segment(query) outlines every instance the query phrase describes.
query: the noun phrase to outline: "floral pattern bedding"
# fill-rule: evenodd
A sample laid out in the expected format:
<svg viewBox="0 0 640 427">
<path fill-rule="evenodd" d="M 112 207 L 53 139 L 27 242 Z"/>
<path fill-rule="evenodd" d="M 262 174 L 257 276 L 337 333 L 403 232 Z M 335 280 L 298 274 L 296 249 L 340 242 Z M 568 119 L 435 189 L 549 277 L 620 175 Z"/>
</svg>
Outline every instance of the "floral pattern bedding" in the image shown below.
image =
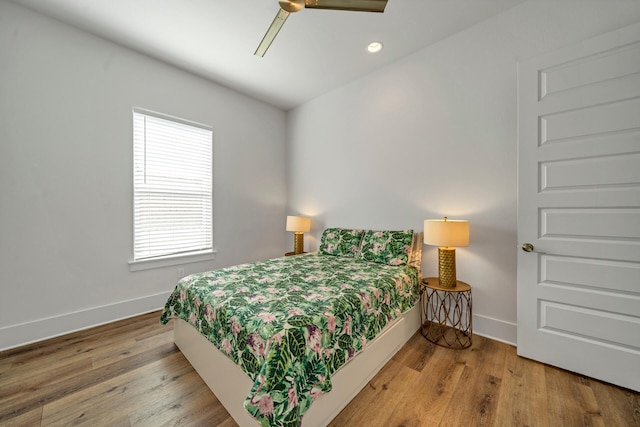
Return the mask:
<svg viewBox="0 0 640 427">
<path fill-rule="evenodd" d="M 331 375 L 359 352 L 391 321 L 414 305 L 419 297 L 418 270 L 414 267 L 384 265 L 351 258 L 310 253 L 247 264 L 187 276 L 180 281 L 166 303 L 160 322 L 166 323 L 173 317 L 183 319 L 195 327 L 255 381 L 244 404 L 246 409 L 265 426 L 298 426 L 303 415 L 316 397 L 331 390 Z"/>
</svg>

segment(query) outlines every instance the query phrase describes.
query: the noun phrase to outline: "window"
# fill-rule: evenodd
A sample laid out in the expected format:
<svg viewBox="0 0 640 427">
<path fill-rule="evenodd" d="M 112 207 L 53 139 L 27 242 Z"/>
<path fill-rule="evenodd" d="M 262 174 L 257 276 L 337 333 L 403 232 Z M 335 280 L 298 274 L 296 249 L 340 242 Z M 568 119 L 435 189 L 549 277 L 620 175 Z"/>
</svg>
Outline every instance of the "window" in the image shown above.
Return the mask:
<svg viewBox="0 0 640 427">
<path fill-rule="evenodd" d="M 139 109 L 133 109 L 134 139 L 134 262 L 165 257 L 203 253 L 212 250 L 212 130 L 207 126 Z"/>
</svg>

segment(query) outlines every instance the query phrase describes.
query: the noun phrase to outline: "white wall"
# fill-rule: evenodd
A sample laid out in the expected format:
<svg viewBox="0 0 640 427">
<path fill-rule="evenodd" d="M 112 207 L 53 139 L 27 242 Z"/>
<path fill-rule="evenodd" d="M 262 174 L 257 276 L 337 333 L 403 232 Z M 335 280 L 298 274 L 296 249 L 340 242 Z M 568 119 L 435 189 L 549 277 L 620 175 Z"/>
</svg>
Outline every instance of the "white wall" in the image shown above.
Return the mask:
<svg viewBox="0 0 640 427">
<path fill-rule="evenodd" d="M 178 266 L 187 273 L 282 255 L 290 236 L 284 229 L 286 212 L 285 153 L 285 112 L 5 1 L 0 1 L 0 349 L 17 345 L 161 307 L 177 280 Z M 214 133 L 214 244 L 218 254 L 213 261 L 131 272 L 128 263 L 132 256 L 132 109 L 133 105 L 211 125 Z"/>
<path fill-rule="evenodd" d="M 290 210 L 314 216 L 312 236 L 307 237 L 308 249 L 316 249 L 322 229 L 327 226 L 338 226 L 388 229 L 421 228 L 423 219 L 446 217 L 470 220 L 471 242 L 469 247 L 457 249 L 457 277 L 473 286 L 474 332 L 512 343 L 516 342 L 517 173 L 517 61 L 640 21 L 640 2 L 632 0 L 530 0 L 500 15 L 290 111 L 288 117 L 288 177 Z M 437 249 L 424 245 L 422 273 L 426 276 L 437 276 Z"/>
</svg>

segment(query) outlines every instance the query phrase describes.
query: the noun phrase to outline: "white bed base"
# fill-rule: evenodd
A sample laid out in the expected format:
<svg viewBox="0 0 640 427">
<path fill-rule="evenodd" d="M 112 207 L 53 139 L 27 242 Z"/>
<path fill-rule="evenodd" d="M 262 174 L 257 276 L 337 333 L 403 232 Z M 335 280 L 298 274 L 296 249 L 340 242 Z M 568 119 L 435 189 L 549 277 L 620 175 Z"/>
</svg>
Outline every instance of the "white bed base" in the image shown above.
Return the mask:
<svg viewBox="0 0 640 427">
<path fill-rule="evenodd" d="M 348 404 L 411 337 L 420 327 L 419 303 L 384 329 L 382 333 L 367 345 L 366 349 L 332 375 L 332 391 L 322 395 L 314 402 L 303 417 L 302 427 L 323 427 L 329 424 L 339 413 Z M 174 318 L 174 341 L 183 354 L 233 418 L 241 427 L 258 426 L 258 421 L 249 415 L 243 404 L 254 383 L 244 372 L 187 322 Z"/>
</svg>

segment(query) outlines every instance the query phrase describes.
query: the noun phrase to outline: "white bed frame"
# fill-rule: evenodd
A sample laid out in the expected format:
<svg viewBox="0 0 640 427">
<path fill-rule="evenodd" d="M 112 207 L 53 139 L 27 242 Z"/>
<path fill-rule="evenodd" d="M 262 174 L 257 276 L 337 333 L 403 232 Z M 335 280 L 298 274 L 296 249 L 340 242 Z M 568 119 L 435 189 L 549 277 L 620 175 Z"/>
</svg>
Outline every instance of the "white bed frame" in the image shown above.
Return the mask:
<svg viewBox="0 0 640 427">
<path fill-rule="evenodd" d="M 329 424 L 339 413 L 397 352 L 420 327 L 419 303 L 388 326 L 372 341 L 368 343 L 366 349 L 332 375 L 332 391 L 320 396 L 303 416 L 302 427 L 323 427 Z M 174 319 L 174 341 L 184 355 L 233 418 L 241 427 L 258 426 L 258 421 L 249 415 L 243 404 L 252 387 L 253 383 L 245 373 L 193 327 L 185 321 Z"/>
</svg>

